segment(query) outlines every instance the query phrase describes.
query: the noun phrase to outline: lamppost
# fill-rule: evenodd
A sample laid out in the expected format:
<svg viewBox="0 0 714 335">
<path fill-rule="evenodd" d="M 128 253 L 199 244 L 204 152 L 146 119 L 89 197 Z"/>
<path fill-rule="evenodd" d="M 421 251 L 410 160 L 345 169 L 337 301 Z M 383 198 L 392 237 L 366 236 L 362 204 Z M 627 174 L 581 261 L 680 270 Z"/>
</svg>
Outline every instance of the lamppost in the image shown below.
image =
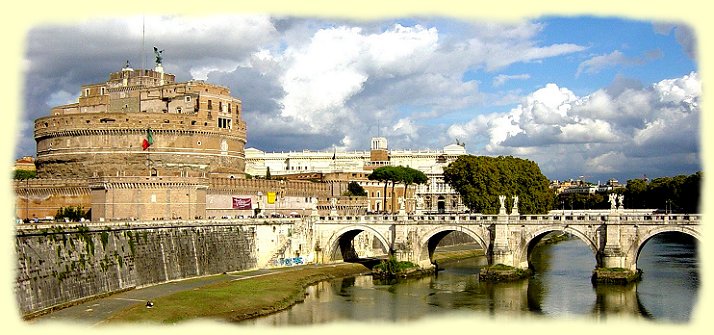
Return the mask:
<svg viewBox="0 0 714 335">
<path fill-rule="evenodd" d="M 671 208 L 671 200 L 669 199 L 667 199 L 666 202 L 665 210 L 666 214 L 670 214 Z"/>
<path fill-rule="evenodd" d="M 191 220 L 191 209 L 190 196 L 190 192 L 188 193 L 186 193 L 187 199 L 188 212 L 188 216 L 187 219 L 190 220 Z"/>
</svg>

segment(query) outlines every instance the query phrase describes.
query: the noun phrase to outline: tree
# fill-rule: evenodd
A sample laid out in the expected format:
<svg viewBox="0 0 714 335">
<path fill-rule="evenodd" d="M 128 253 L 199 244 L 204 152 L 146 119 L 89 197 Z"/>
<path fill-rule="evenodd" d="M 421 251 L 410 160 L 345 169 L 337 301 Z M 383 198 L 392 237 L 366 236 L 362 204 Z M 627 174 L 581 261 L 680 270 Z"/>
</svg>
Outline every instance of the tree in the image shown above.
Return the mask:
<svg viewBox="0 0 714 335">
<path fill-rule="evenodd" d="M 647 202 L 645 197 L 647 192 L 647 184 L 646 180 L 642 179 L 632 179 L 627 181 L 624 194 L 627 208 L 647 208 Z"/>
<path fill-rule="evenodd" d="M 24 170 L 15 170 L 14 173 L 14 179 L 18 180 L 22 180 L 36 178 L 36 171 Z"/>
<path fill-rule="evenodd" d="M 394 183 L 398 180 L 399 172 L 395 167 L 391 166 L 384 166 L 375 169 L 368 177 L 369 180 L 375 180 L 384 183 L 383 200 L 383 210 L 387 211 L 386 210 L 386 193 L 389 182 L 392 182 L 392 191 L 393 193 Z"/>
<path fill-rule="evenodd" d="M 428 180 L 427 176 L 422 172 L 418 170 L 408 167 L 398 166 L 397 168 L 400 173 L 398 174 L 399 182 L 404 184 L 404 196 L 406 197 L 407 193 L 407 189 L 409 185 L 413 184 L 417 184 L 417 185 L 426 183 Z"/>
<path fill-rule="evenodd" d="M 462 201 L 471 211 L 492 214 L 497 213 L 500 206 L 498 195 L 504 195 L 509 196 L 507 207 L 512 206 L 512 196 L 519 196 L 518 208 L 520 213 L 545 213 L 552 209 L 555 199 L 555 195 L 549 188 L 549 180 L 543 175 L 535 162 L 510 156 L 489 157 L 484 156 L 463 155 L 444 169 L 444 180 L 461 195 Z"/>
<path fill-rule="evenodd" d="M 348 183 L 347 191 L 347 195 L 356 196 L 366 196 L 367 194 L 363 187 L 358 183 L 354 181 Z"/>
<path fill-rule="evenodd" d="M 598 193 L 588 194 L 571 193 L 567 194 L 563 193 L 558 196 L 559 201 L 555 204 L 558 205 L 562 203 L 564 208 L 577 210 L 582 209 L 609 209 L 608 197 L 607 194 L 603 195 Z"/>
<path fill-rule="evenodd" d="M 700 171 L 688 176 L 687 176 L 685 180 L 681 186 L 680 199 L 680 203 L 684 212 L 691 213 L 699 213 L 699 207 L 701 191 L 701 180 L 702 172 Z"/>
<path fill-rule="evenodd" d="M 89 219 L 89 212 L 83 211 L 82 207 L 78 206 L 74 207 L 70 206 L 68 207 L 62 207 L 56 212 L 55 216 L 55 220 L 61 221 L 66 218 L 70 221 L 75 222 L 80 221 L 81 218 Z"/>
<path fill-rule="evenodd" d="M 682 175 L 671 177 L 661 177 L 655 178 L 649 182 L 642 179 L 633 179 L 627 181 L 625 193 L 625 198 L 628 208 L 637 208 L 641 209 L 648 208 L 652 209 L 657 208 L 670 212 L 675 212 L 698 213 L 701 190 L 701 180 L 702 172 L 700 171 L 688 176 Z"/>
<path fill-rule="evenodd" d="M 271 176 L 270 167 L 267 167 L 266 170 L 266 174 L 265 179 L 267 180 L 271 180 Z"/>
</svg>

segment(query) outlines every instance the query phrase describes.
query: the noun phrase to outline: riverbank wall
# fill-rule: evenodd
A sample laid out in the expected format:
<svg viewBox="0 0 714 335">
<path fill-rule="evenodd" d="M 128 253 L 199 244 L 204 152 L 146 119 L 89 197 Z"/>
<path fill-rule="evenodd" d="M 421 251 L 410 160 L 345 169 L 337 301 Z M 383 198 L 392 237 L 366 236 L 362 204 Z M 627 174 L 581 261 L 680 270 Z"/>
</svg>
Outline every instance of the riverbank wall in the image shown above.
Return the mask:
<svg viewBox="0 0 714 335">
<path fill-rule="evenodd" d="M 272 231 L 261 227 L 269 222 L 247 224 L 231 222 L 164 222 L 160 223 L 107 223 L 88 225 L 72 224 L 54 225 L 27 225 L 17 228 L 15 237 L 17 263 L 15 289 L 16 302 L 23 317 L 30 317 L 100 296 L 164 282 L 219 273 L 258 268 L 258 257 L 256 244 L 261 243 L 257 231 Z M 264 240 L 277 241 L 276 236 L 263 236 Z"/>
</svg>

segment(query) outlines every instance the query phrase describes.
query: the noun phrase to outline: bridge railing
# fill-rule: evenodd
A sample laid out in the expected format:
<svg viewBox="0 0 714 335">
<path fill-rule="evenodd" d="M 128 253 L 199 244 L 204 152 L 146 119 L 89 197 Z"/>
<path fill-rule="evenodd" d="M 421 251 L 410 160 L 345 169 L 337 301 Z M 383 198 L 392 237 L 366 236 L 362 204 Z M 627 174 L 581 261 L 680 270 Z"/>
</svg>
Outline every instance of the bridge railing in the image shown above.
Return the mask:
<svg viewBox="0 0 714 335">
<path fill-rule="evenodd" d="M 557 222 L 580 223 L 592 222 L 593 223 L 614 222 L 615 216 L 621 223 L 630 224 L 634 222 L 649 224 L 699 224 L 702 215 L 696 214 L 662 214 L 618 213 L 604 214 L 602 210 L 591 213 L 564 213 L 536 214 L 508 215 L 506 220 L 510 224 L 534 225 L 549 224 L 556 224 Z M 324 223 L 365 224 L 389 224 L 402 222 L 412 224 L 423 224 L 480 223 L 489 224 L 498 222 L 500 215 L 463 213 L 465 214 L 434 214 L 416 215 L 412 214 L 402 215 L 382 215 L 374 214 L 354 216 L 319 216 L 319 221 Z M 615 214 L 614 218 L 611 214 Z"/>
<path fill-rule="evenodd" d="M 651 215 L 641 215 L 633 216 L 635 215 L 622 216 L 620 220 L 628 223 L 633 221 L 638 222 L 650 223 L 655 224 L 699 224 L 701 220 L 701 214 L 653 214 Z"/>
<path fill-rule="evenodd" d="M 72 222 L 52 221 L 23 223 L 15 225 L 16 231 L 35 230 L 51 230 L 55 228 L 76 228 L 85 227 L 92 228 L 113 227 L 120 228 L 124 227 L 141 228 L 146 228 L 202 226 L 231 225 L 270 225 L 293 224 L 302 219 L 298 218 L 242 218 L 238 219 L 204 219 L 178 220 L 180 219 L 143 221 L 135 220 L 117 220 L 95 221 Z"/>
</svg>

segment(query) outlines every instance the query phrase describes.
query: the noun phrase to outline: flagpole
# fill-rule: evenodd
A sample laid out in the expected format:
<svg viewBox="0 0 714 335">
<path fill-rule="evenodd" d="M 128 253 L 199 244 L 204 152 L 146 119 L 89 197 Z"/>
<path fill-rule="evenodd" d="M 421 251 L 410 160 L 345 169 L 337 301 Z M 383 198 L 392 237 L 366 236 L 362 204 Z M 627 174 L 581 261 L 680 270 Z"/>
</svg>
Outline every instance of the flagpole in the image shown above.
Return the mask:
<svg viewBox="0 0 714 335">
<path fill-rule="evenodd" d="M 152 165 L 150 157 L 150 145 L 146 148 L 147 150 L 147 172 L 149 177 L 151 177 L 151 169 Z M 148 136 L 148 132 L 147 130 L 147 134 Z"/>
</svg>

